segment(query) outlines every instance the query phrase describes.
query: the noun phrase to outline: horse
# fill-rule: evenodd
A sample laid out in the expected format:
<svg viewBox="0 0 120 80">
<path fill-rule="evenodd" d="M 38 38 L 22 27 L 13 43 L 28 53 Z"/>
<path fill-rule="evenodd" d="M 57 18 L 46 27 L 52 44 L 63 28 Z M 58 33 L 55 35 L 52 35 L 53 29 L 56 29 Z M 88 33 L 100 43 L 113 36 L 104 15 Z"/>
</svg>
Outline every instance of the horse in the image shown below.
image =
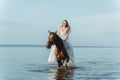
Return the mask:
<svg viewBox="0 0 120 80">
<path fill-rule="evenodd" d="M 63 43 L 63 40 L 55 33 L 57 32 L 52 32 L 48 31 L 49 33 L 48 40 L 46 46 L 49 50 L 53 44 L 54 45 L 56 46 L 56 50 L 55 54 L 58 65 L 58 67 L 64 66 L 63 65 L 64 61 L 66 61 L 65 66 L 68 67 L 67 64 L 69 61 L 69 57 L 67 52 Z"/>
</svg>

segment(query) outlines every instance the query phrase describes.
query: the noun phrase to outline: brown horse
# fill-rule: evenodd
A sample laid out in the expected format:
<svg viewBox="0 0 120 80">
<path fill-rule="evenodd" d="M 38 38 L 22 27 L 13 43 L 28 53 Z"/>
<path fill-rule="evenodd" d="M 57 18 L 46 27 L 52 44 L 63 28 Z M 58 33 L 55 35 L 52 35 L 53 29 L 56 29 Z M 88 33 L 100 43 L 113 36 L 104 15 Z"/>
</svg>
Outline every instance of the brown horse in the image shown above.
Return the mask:
<svg viewBox="0 0 120 80">
<path fill-rule="evenodd" d="M 50 49 L 52 45 L 56 45 L 56 50 L 55 54 L 58 65 L 58 67 L 62 66 L 64 62 L 65 60 L 66 62 L 66 64 L 65 64 L 67 68 L 67 62 L 69 62 L 69 57 L 65 48 L 65 47 L 63 43 L 63 41 L 56 33 L 52 32 L 49 31 L 48 41 L 46 45 L 47 48 Z"/>
</svg>

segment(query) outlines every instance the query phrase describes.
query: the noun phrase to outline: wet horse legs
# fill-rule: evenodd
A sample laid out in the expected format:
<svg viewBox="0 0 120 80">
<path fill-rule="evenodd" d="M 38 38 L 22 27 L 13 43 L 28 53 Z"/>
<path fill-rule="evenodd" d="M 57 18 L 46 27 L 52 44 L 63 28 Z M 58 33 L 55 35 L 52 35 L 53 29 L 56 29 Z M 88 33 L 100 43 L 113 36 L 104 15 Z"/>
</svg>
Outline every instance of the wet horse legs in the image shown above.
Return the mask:
<svg viewBox="0 0 120 80">
<path fill-rule="evenodd" d="M 63 64 L 61 60 L 57 60 L 58 66 L 59 67 L 61 67 Z"/>
</svg>

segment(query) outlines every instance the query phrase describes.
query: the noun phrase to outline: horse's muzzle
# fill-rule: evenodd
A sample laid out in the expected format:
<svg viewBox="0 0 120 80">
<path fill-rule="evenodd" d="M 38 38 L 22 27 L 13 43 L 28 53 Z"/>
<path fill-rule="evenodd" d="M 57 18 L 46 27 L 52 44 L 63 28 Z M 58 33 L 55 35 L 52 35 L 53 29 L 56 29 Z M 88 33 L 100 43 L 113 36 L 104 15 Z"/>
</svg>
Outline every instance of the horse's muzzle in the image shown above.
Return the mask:
<svg viewBox="0 0 120 80">
<path fill-rule="evenodd" d="M 49 46 L 47 43 L 46 48 L 50 49 L 51 48 L 50 45 Z"/>
</svg>

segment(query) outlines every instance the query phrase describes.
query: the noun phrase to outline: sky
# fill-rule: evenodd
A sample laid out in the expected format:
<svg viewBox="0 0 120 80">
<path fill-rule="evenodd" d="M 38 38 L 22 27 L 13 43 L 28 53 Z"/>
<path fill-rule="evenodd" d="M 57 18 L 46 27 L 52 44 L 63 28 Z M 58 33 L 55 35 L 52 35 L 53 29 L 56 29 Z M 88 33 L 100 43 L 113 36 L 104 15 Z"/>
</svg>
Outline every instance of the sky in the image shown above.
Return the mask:
<svg viewBox="0 0 120 80">
<path fill-rule="evenodd" d="M 120 0 L 0 0 L 0 44 L 30 44 L 45 45 L 47 41 L 48 37 L 48 30 L 52 31 L 56 31 L 58 27 L 60 27 L 63 20 L 66 19 L 70 24 L 71 28 L 70 37 L 69 37 L 72 44 L 72 45 L 77 46 L 104 46 L 120 46 Z"/>
</svg>

